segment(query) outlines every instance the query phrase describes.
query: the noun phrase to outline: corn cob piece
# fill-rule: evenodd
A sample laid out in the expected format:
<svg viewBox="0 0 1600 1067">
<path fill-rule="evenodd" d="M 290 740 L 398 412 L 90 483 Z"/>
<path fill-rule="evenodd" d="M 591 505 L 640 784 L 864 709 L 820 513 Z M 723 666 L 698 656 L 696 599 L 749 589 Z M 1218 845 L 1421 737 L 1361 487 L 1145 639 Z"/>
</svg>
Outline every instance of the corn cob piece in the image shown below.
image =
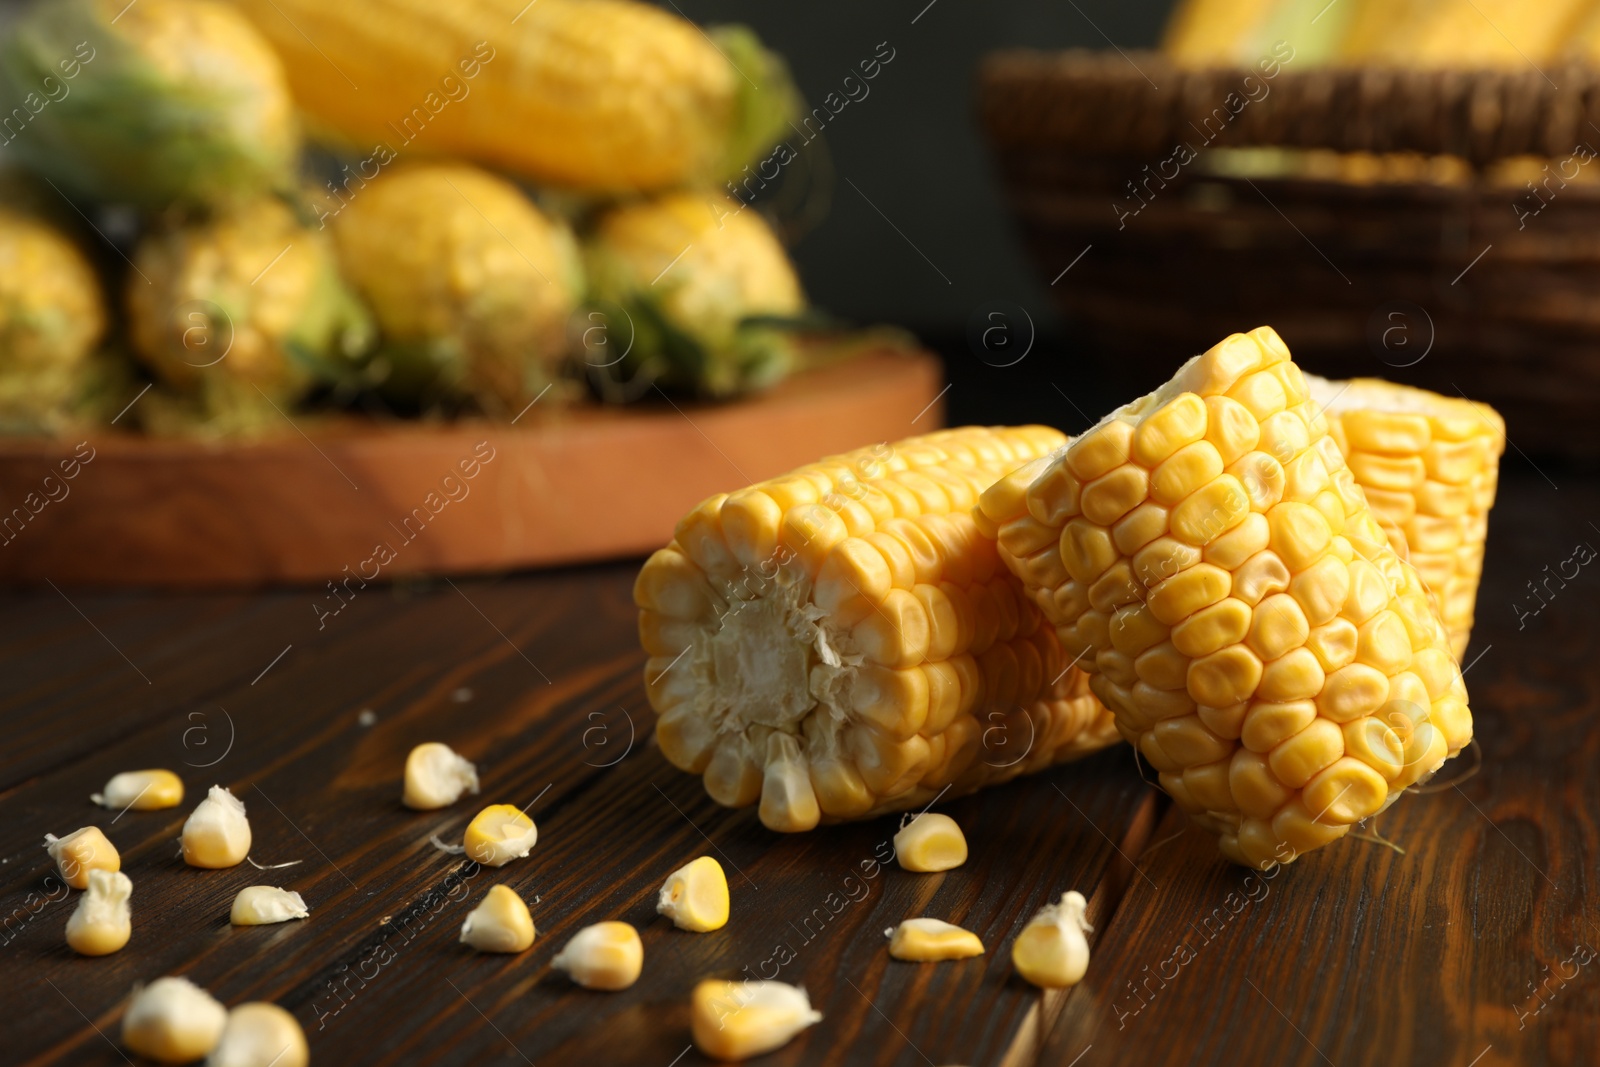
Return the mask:
<svg viewBox="0 0 1600 1067">
<path fill-rule="evenodd" d="M 949 430 L 836 456 L 749 488 L 709 498 L 680 522 L 674 542 L 648 559 L 635 585 L 649 699 L 660 716 L 655 736 L 670 762 L 702 778 L 711 798 L 732 808 L 756 804 L 766 827 L 785 832 L 924 804 L 945 787 L 958 794 L 1086 754 L 1116 740 L 1110 722 L 1015 579 L 1002 569 L 992 541 L 979 535 L 970 512 L 980 492 L 1012 468 L 1064 444 L 1063 435 L 1043 427 Z"/>
<path fill-rule="evenodd" d="M 1288 862 L 1343 835 L 1460 750 L 1473 735 L 1466 691 L 1447 635 L 1415 570 L 1394 553 L 1280 337 L 1266 327 L 1231 337 L 1189 362 L 1161 389 L 1116 411 L 1059 454 L 1032 462 L 989 488 L 979 503 L 985 526 L 997 534 L 1003 559 L 1020 575 L 1059 633 L 1066 656 L 1081 656 L 1093 691 L 1115 712 L 1117 728 L 1157 770 L 1161 785 L 1196 822 L 1219 835 L 1222 852 L 1242 865 Z"/>
<path fill-rule="evenodd" d="M 599 192 L 647 191 L 729 178 L 784 136 L 798 100 L 783 63 L 742 26 L 714 27 L 708 32 L 655 5 L 623 0 L 453 0 L 444 4 L 418 0 L 232 0 L 279 50 L 296 98 L 316 127 L 369 151 L 377 144 L 394 153 L 414 151 L 464 158 L 546 183 Z"/>
<path fill-rule="evenodd" d="M 1456 657 L 1462 658 L 1470 636 L 1490 510 L 1495 500 L 1499 461 L 1505 446 L 1504 422 L 1490 406 L 1374 379 L 1335 382 L 1307 375 L 1306 381 L 1312 400 L 1325 411 L 1330 430 L 1393 548 L 1413 566 L 1436 599 Z"/>
</svg>

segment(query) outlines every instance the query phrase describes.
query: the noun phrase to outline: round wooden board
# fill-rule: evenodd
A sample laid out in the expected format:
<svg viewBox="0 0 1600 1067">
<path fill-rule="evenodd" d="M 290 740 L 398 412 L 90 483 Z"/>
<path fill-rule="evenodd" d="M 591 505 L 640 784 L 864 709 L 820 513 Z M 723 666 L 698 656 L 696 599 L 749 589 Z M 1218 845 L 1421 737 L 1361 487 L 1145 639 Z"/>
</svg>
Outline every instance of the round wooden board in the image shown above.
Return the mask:
<svg viewBox="0 0 1600 1067">
<path fill-rule="evenodd" d="M 797 376 L 763 396 L 725 405 L 653 404 L 630 408 L 530 409 L 517 425 L 472 421 L 434 426 L 340 421 L 247 444 L 212 444 L 121 435 L 92 436 L 83 446 L 69 440 L 0 442 L 0 583 L 16 586 L 213 588 L 346 580 L 385 581 L 408 575 L 494 571 L 642 554 L 668 543 L 677 520 L 703 498 L 770 477 L 829 454 L 941 427 L 941 365 L 928 354 L 883 349 Z"/>
</svg>

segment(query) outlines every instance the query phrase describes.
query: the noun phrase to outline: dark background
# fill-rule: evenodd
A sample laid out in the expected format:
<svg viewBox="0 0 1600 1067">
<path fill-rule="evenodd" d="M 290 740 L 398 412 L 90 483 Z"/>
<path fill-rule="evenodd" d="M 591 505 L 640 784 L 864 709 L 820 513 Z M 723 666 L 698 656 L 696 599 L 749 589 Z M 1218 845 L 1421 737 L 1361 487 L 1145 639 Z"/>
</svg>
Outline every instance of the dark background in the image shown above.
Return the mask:
<svg viewBox="0 0 1600 1067">
<path fill-rule="evenodd" d="M 720 0 L 664 0 L 665 5 L 701 23 L 744 22 L 785 57 L 808 106 L 819 106 L 831 91 L 843 95 L 843 80 L 886 41 L 895 56 L 867 86 L 867 96 L 844 106 L 825 128 L 825 159 L 808 147 L 801 166 L 786 167 L 783 180 L 794 185 L 764 191 L 756 198 L 785 222 L 808 294 L 823 309 L 854 322 L 890 322 L 907 327 L 944 356 L 951 388 L 945 397 L 948 423 L 1044 421 L 1069 431 L 1083 430 L 1095 415 L 1158 383 L 1128 381 L 1079 341 L 1050 299 L 1048 281 L 1067 265 L 1034 265 L 1024 252 L 995 176 L 974 112 L 976 69 L 983 54 L 1003 47 L 1144 49 L 1155 46 L 1173 0 L 933 0 L 899 0 L 881 5 L 829 0 L 805 4 L 751 4 Z M 1000 368 L 975 356 L 968 327 L 1001 326 L 1023 346 L 1031 319 L 1038 336 L 1021 362 Z M 1077 411 L 1050 383 L 1068 380 Z M 987 317 L 1005 303 L 1001 319 Z M 1173 353 L 1174 365 L 1192 353 Z"/>
</svg>

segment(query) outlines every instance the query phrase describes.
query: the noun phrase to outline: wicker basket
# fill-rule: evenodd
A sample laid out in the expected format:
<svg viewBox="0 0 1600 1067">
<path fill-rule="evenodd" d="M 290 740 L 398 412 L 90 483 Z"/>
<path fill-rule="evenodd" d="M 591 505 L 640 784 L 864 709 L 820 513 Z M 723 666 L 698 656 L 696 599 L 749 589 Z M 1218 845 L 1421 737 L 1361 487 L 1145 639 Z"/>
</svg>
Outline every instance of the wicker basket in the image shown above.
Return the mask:
<svg viewBox="0 0 1600 1067">
<path fill-rule="evenodd" d="M 1086 328 L 1102 353 L 1120 358 L 1148 385 L 1167 378 L 1176 362 L 1234 331 L 1271 323 L 1307 368 L 1330 376 L 1376 375 L 1491 402 L 1504 413 L 1514 445 L 1528 453 L 1600 458 L 1600 181 L 1600 161 L 1565 166 L 1581 179 L 1545 187 L 1543 211 L 1528 190 L 1490 184 L 1482 170 L 1497 161 L 1528 154 L 1569 161 L 1579 143 L 1600 152 L 1600 71 L 1581 69 L 1507 74 L 1376 70 L 1282 70 L 1269 80 L 1249 70 L 1179 71 L 1152 54 L 1004 52 L 987 59 L 980 76 L 980 114 L 1027 244 L 1071 319 Z M 1452 155 L 1465 160 L 1467 177 L 1452 184 L 1413 182 L 1364 185 L 1296 177 L 1249 177 L 1207 173 L 1211 149 L 1251 147 Z M 1198 152 L 1185 166 L 1168 162 L 1183 142 Z M 1236 115 L 1206 123 L 1232 94 Z"/>
</svg>

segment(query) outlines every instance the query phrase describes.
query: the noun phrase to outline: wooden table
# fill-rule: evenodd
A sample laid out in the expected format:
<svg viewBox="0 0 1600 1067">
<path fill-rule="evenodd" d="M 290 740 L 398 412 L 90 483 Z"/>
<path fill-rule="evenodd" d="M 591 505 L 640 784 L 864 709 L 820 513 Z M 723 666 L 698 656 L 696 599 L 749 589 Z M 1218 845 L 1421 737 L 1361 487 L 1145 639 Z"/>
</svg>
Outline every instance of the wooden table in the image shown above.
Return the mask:
<svg viewBox="0 0 1600 1067">
<path fill-rule="evenodd" d="M 317 1064 L 701 1064 L 688 1039 L 687 993 L 700 976 L 776 976 L 805 985 L 825 1020 L 765 1063 L 960 1064 L 1582 1064 L 1600 1056 L 1600 959 L 1578 963 L 1599 946 L 1600 660 L 1593 647 L 1600 572 L 1587 565 L 1521 626 L 1513 605 L 1584 542 L 1600 546 L 1600 482 L 1552 471 L 1557 485 L 1514 457 L 1497 507 L 1469 674 L 1484 769 L 1468 781 L 1399 803 L 1376 829 L 1407 851 L 1347 840 L 1264 880 L 1229 865 L 1140 778 L 1126 748 L 942 807 L 965 827 L 973 857 L 961 870 L 924 876 L 882 866 L 893 818 L 781 838 L 762 829 L 751 811 L 721 810 L 652 748 L 630 597 L 631 562 L 510 578 L 363 590 L 319 631 L 313 589 L 221 597 L 35 593 L 1 605 L 4 740 L 0 744 L 0 1058 L 9 1063 L 116 1064 L 120 1006 L 134 981 L 184 973 L 229 1004 L 271 998 L 301 1019 Z M 458 838 L 474 806 L 417 814 L 398 805 L 400 765 L 411 745 L 428 739 L 446 741 L 481 765 L 486 800 L 530 804 L 541 834 L 531 859 L 469 876 L 428 837 Z M 106 828 L 135 884 L 133 941 L 113 958 L 78 959 L 62 943 L 70 903 L 53 890 L 41 837 L 93 823 Z M 1009 942 L 1036 908 L 1069 887 L 1090 896 L 1094 954 L 1086 981 L 1064 996 L 1041 997 L 1010 973 Z M 249 807 L 259 863 L 303 862 L 278 871 L 186 869 L 173 844 L 187 811 L 212 782 L 229 785 Z M 549 958 L 580 925 L 615 917 L 641 929 L 645 976 L 624 993 L 583 992 L 549 969 Z M 680 933 L 654 915 L 655 892 L 668 871 L 710 851 L 731 876 L 733 921 L 717 934 Z M 522 957 L 476 956 L 456 942 L 463 915 L 497 881 L 530 900 L 540 940 Z M 991 951 L 981 959 L 919 966 L 888 959 L 883 929 L 924 913 L 973 928 Z M 191 792 L 183 808 L 115 817 L 87 800 L 114 772 L 151 765 L 178 769 Z M 312 909 L 309 921 L 237 930 L 226 923 L 231 895 L 252 882 L 299 889 Z"/>
</svg>

